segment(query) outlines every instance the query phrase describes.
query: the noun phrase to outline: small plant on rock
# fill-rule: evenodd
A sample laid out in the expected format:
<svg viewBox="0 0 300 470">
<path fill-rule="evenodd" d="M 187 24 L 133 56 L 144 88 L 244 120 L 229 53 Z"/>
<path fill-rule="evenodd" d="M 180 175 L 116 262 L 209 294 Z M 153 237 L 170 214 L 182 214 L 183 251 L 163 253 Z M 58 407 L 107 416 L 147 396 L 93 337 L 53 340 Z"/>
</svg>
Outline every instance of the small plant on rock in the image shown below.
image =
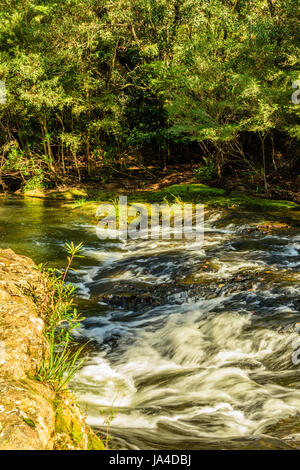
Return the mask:
<svg viewBox="0 0 300 470">
<path fill-rule="evenodd" d="M 73 378 L 76 373 L 82 366 L 86 360 L 82 355 L 85 345 L 77 347 L 72 337 L 71 332 L 78 327 L 81 318 L 73 304 L 73 297 L 75 290 L 74 286 L 65 283 L 67 273 L 72 269 L 71 265 L 74 259 L 81 257 L 82 243 L 76 246 L 72 241 L 70 244 L 66 243 L 67 258 L 68 262 L 66 268 L 63 273 L 57 273 L 57 270 L 47 268 L 43 263 L 37 267 L 44 274 L 46 293 L 41 308 L 41 313 L 43 314 L 46 325 L 46 329 L 45 333 L 49 346 L 49 350 L 45 355 L 41 365 L 37 371 L 35 377 L 38 381 L 51 383 L 54 389 L 57 391 L 63 388 Z"/>
</svg>

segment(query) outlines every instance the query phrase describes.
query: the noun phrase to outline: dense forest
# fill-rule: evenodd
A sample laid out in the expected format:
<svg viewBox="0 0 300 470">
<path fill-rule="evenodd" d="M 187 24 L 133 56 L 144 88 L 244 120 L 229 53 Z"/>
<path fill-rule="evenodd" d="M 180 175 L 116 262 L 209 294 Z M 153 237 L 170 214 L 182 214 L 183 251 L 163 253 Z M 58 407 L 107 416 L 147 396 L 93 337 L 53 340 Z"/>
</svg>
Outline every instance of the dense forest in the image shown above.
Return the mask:
<svg viewBox="0 0 300 470">
<path fill-rule="evenodd" d="M 108 182 L 116 174 L 124 173 L 133 165 L 142 168 L 152 164 L 164 169 L 170 165 L 191 164 L 199 181 L 220 180 L 235 171 L 256 182 L 268 193 L 268 183 L 285 179 L 295 181 L 299 170 L 300 108 L 298 102 L 300 26 L 298 0 L 21 0 L 1 0 L 0 15 L 0 79 L 6 86 L 6 99 L 0 106 L 1 186 L 14 183 L 14 189 L 56 185 L 68 180 Z"/>
</svg>

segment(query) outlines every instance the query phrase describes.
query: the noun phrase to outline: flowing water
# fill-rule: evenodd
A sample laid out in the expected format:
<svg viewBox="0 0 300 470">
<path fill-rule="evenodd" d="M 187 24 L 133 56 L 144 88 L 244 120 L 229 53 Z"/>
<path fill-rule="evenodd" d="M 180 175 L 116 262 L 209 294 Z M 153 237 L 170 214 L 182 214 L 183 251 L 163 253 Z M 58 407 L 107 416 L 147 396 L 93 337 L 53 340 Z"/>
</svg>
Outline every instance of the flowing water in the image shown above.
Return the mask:
<svg viewBox="0 0 300 470">
<path fill-rule="evenodd" d="M 204 244 L 181 241 L 130 240 L 126 242 L 99 240 L 90 219 L 78 211 L 72 211 L 62 205 L 29 199 L 8 198 L 0 201 L 1 248 L 9 248 L 33 258 L 36 262 L 47 261 L 53 266 L 63 267 L 65 256 L 63 246 L 66 241 L 85 242 L 85 257 L 77 262 L 77 271 L 70 280 L 78 285 L 78 302 L 85 319 L 77 333 L 79 341 L 89 340 L 89 360 L 72 382 L 72 387 L 92 426 L 103 435 L 108 431 L 111 448 L 132 449 L 244 449 L 300 447 L 300 369 L 291 360 L 299 335 L 295 330 L 295 324 L 300 321 L 300 230 L 299 213 L 264 215 L 260 213 L 233 210 L 225 212 L 212 211 L 206 214 Z M 291 227 L 268 232 L 248 230 L 249 224 L 263 219 L 288 222 Z"/>
</svg>

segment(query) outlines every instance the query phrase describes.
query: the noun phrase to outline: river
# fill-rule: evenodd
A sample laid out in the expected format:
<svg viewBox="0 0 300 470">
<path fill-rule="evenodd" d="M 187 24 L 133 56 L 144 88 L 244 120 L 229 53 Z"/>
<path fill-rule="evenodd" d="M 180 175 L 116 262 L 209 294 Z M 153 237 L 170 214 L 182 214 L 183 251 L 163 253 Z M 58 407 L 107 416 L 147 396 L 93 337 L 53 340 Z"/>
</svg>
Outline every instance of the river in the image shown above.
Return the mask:
<svg viewBox="0 0 300 470">
<path fill-rule="evenodd" d="M 208 211 L 205 218 L 204 245 L 182 240 L 162 241 L 152 240 L 102 241 L 96 236 L 95 226 L 83 212 L 69 210 L 66 205 L 37 199 L 8 197 L 0 199 L 0 246 L 31 257 L 36 263 L 48 261 L 50 266 L 61 268 L 65 265 L 64 243 L 68 241 L 84 242 L 84 258 L 76 261 L 76 270 L 69 279 L 78 286 L 78 304 L 85 318 L 76 334 L 80 341 L 89 340 L 89 360 L 72 381 L 71 386 L 87 416 L 88 423 L 103 435 L 108 432 L 110 449 L 251 449 L 300 447 L 300 418 L 298 425 L 297 416 L 300 412 L 300 370 L 292 361 L 294 344 L 300 337 L 294 327 L 300 320 L 300 221 L 292 214 L 265 214 L 240 210 Z M 249 223 L 266 221 L 287 222 L 289 227 L 268 231 L 249 231 Z"/>
</svg>

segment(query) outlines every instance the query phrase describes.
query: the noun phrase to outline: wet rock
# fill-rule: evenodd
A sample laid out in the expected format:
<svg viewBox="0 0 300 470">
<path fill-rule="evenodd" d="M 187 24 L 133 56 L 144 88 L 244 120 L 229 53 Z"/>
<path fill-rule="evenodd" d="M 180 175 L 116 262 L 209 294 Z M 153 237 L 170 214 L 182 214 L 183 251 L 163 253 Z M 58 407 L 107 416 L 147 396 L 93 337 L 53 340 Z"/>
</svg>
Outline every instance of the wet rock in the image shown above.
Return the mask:
<svg viewBox="0 0 300 470">
<path fill-rule="evenodd" d="M 242 235 L 247 235 L 251 233 L 258 232 L 260 232 L 259 231 L 258 227 L 248 226 L 240 226 L 236 231 L 237 234 Z"/>
<path fill-rule="evenodd" d="M 266 430 L 266 434 L 269 434 L 277 438 L 285 440 L 287 442 L 295 448 L 299 449 L 300 445 L 300 416 L 298 413 L 297 415 L 281 420 L 277 423 L 275 425 L 271 426 Z"/>
<path fill-rule="evenodd" d="M 109 294 L 105 292 L 93 294 L 93 298 L 99 302 L 124 310 L 142 311 L 146 308 L 153 308 L 164 304 L 180 305 L 188 301 L 195 302 L 202 299 L 212 300 L 220 296 L 227 297 L 234 296 L 236 301 L 246 302 L 249 295 L 251 301 L 251 294 L 257 295 L 261 289 L 276 292 L 277 286 L 299 284 L 299 275 L 283 270 L 272 268 L 266 270 L 265 267 L 243 268 L 229 277 L 218 277 L 218 270 L 214 271 L 213 263 L 205 259 L 202 264 L 197 266 L 198 271 L 183 278 L 176 278 L 171 282 L 152 285 L 134 282 L 120 281 L 109 285 Z M 264 299 L 264 307 L 281 306 L 283 298 L 276 296 L 269 299 Z M 295 309 L 300 306 L 296 296 L 292 301 Z"/>
<path fill-rule="evenodd" d="M 266 223 L 254 225 L 246 225 L 239 227 L 236 231 L 237 234 L 242 235 L 247 235 L 253 233 L 268 233 L 273 232 L 278 230 L 282 230 L 290 228 L 289 224 L 283 223 L 272 222 L 268 222 Z"/>
<path fill-rule="evenodd" d="M 157 286 L 152 286 L 148 288 L 146 292 L 141 288 L 131 285 L 121 284 L 119 288 L 119 294 L 101 294 L 97 297 L 99 301 L 113 306 L 118 307 L 129 309 L 137 309 L 140 307 L 155 306 L 160 305 L 162 301 L 160 296 L 163 288 L 163 295 L 166 295 L 165 289 L 163 285 Z"/>
</svg>

